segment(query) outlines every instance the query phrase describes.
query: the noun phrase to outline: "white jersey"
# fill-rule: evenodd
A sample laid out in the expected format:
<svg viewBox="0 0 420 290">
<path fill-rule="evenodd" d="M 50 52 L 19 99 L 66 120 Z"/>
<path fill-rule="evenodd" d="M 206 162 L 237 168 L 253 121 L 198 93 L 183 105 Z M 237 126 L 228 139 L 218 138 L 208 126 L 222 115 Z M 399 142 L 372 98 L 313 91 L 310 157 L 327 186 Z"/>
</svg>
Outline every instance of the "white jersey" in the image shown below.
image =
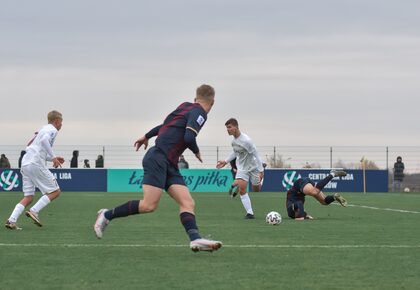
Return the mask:
<svg viewBox="0 0 420 290">
<path fill-rule="evenodd" d="M 239 137 L 233 139 L 231 144 L 234 152 L 230 155 L 226 161 L 228 163 L 236 158 L 236 164 L 238 171 L 251 171 L 256 169 L 260 172 L 263 172 L 262 162 L 257 151 L 255 146 L 250 138 L 246 134 L 242 133 Z"/>
<path fill-rule="evenodd" d="M 29 164 L 36 164 L 41 166 L 45 166 L 45 161 L 51 161 L 55 156 L 55 155 L 52 149 L 53 144 L 57 135 L 58 131 L 53 125 L 49 124 L 42 127 L 41 129 L 36 135 L 29 143 L 26 149 L 26 153 L 22 160 L 22 167 Z"/>
</svg>

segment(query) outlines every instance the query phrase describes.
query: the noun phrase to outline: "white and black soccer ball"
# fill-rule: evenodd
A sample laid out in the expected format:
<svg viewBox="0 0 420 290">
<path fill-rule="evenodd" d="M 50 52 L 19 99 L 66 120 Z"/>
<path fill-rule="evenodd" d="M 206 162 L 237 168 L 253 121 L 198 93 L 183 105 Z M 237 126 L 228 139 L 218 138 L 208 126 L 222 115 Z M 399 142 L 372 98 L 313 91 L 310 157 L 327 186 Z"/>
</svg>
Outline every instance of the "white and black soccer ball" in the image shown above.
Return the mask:
<svg viewBox="0 0 420 290">
<path fill-rule="evenodd" d="M 405 187 L 404 190 L 404 192 L 408 193 L 409 191 L 410 193 L 410 188 L 409 187 Z"/>
<path fill-rule="evenodd" d="M 266 223 L 270 224 L 271 225 L 277 225 L 281 223 L 282 219 L 281 214 L 275 211 L 270 211 L 266 216 Z"/>
</svg>

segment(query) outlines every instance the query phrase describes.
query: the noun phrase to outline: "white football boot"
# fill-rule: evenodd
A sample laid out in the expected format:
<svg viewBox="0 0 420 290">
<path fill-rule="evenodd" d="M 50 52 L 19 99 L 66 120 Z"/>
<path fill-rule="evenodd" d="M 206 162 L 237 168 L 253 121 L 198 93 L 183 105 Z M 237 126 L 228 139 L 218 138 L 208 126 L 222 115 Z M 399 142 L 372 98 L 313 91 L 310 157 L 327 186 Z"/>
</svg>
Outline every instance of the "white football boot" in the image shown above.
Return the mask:
<svg viewBox="0 0 420 290">
<path fill-rule="evenodd" d="M 25 213 L 27 217 L 31 218 L 36 225 L 40 227 L 42 227 L 42 224 L 39 218 L 37 213 L 30 211 L 26 211 Z"/>
<path fill-rule="evenodd" d="M 98 212 L 97 218 L 95 223 L 94 226 L 94 230 L 95 234 L 98 239 L 101 239 L 106 228 L 110 221 L 109 220 L 105 218 L 104 213 L 109 209 L 100 209 Z"/>
<path fill-rule="evenodd" d="M 215 241 L 207 239 L 200 238 L 190 242 L 190 247 L 193 252 L 204 251 L 208 251 L 210 252 L 215 251 L 222 247 L 222 242 L 218 241 Z"/>
</svg>

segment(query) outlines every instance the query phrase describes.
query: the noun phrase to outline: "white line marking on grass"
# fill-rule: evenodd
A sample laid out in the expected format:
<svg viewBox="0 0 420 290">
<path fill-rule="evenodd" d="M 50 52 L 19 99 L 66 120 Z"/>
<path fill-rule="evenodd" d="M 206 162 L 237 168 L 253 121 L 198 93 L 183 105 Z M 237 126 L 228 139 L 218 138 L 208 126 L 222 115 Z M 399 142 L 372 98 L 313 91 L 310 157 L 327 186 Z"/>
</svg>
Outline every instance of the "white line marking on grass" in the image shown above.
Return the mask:
<svg viewBox="0 0 420 290">
<path fill-rule="evenodd" d="M 16 243 L 10 244 L 4 243 L 0 243 L 0 247 L 47 247 L 70 248 L 183 248 L 189 246 L 184 244 L 182 245 L 171 244 L 165 245 L 157 245 L 135 244 L 58 244 L 38 243 L 20 244 Z M 406 249 L 420 248 L 420 245 L 285 245 L 254 245 L 223 245 L 223 247 L 228 248 L 265 248 L 269 249 L 278 248 L 322 248 L 320 249 L 329 248 L 343 249 L 354 248 L 408 248 Z"/>
<path fill-rule="evenodd" d="M 390 211 L 403 213 L 407 213 L 420 214 L 420 212 L 416 211 L 404 210 L 399 209 L 383 208 L 376 207 L 370 206 L 359 205 L 353 204 L 349 204 L 346 206 L 351 207 L 357 207 L 370 209 L 377 210 Z"/>
</svg>

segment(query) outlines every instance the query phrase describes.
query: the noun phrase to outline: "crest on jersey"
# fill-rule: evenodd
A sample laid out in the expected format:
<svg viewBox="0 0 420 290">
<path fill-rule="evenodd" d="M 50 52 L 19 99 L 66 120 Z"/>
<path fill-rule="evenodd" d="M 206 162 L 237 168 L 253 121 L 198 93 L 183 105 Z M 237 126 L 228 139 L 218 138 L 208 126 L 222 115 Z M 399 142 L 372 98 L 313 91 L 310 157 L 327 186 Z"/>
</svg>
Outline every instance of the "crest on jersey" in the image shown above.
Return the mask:
<svg viewBox="0 0 420 290">
<path fill-rule="evenodd" d="M 202 126 L 205 121 L 204 117 L 200 115 L 197 119 L 198 120 L 196 120 L 199 125 Z"/>
</svg>

